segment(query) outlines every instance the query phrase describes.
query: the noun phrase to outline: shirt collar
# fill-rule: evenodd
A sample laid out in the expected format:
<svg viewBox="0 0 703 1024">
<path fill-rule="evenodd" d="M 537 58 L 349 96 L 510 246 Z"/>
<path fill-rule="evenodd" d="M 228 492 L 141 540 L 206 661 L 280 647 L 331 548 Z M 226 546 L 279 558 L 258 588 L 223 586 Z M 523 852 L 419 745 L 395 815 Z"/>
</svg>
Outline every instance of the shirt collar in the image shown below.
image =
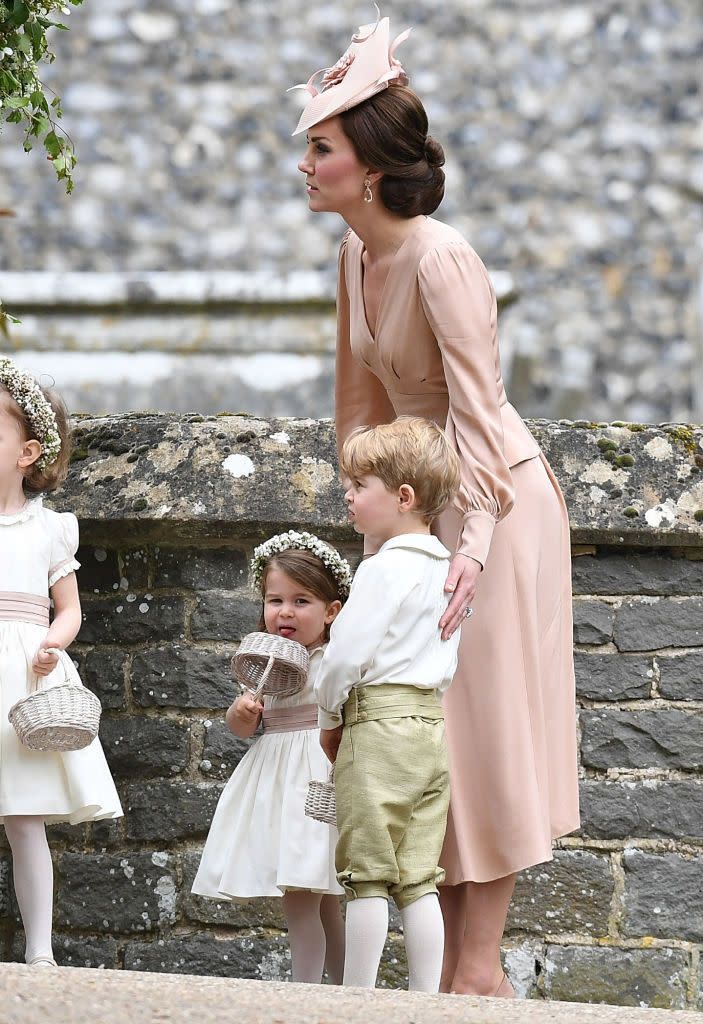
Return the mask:
<svg viewBox="0 0 703 1024">
<path fill-rule="evenodd" d="M 451 559 L 451 553 L 434 535 L 418 534 L 403 534 L 391 538 L 383 544 L 378 553 L 395 548 L 399 548 L 420 551 L 439 559 Z"/>
</svg>

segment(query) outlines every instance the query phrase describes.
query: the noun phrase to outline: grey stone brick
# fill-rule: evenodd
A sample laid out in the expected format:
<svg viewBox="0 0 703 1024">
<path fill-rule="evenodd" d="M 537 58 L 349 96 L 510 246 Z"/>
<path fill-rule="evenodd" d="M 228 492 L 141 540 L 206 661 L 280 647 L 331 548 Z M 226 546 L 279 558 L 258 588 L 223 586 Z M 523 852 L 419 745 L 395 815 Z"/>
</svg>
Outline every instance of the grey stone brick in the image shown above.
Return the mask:
<svg viewBox="0 0 703 1024">
<path fill-rule="evenodd" d="M 125 706 L 125 694 L 124 667 L 128 656 L 123 650 L 104 648 L 99 648 L 86 653 L 82 664 L 80 673 L 85 685 L 95 693 L 100 699 L 103 709 L 122 710 Z"/>
<path fill-rule="evenodd" d="M 120 584 L 121 574 L 119 568 L 117 551 L 109 550 L 93 545 L 82 545 L 79 549 L 76 556 L 81 565 L 77 575 L 80 591 L 86 593 L 111 593 Z"/>
<path fill-rule="evenodd" d="M 581 749 L 583 765 L 603 770 L 612 767 L 633 768 L 661 767 L 685 769 L 697 769 L 703 765 L 703 716 L 672 709 L 626 711 L 620 710 L 581 711 L 580 718 L 582 734 Z"/>
<path fill-rule="evenodd" d="M 97 855 L 65 853 L 58 860 L 58 895 L 55 915 L 58 926 L 104 933 L 127 933 L 150 932 L 175 922 L 176 878 L 172 858 L 166 853 L 124 852 L 120 854 Z"/>
<path fill-rule="evenodd" d="M 226 779 L 230 776 L 255 739 L 245 739 L 237 737 L 232 734 L 223 720 L 215 720 L 210 725 L 206 726 L 201 769 L 208 777 Z"/>
<path fill-rule="evenodd" d="M 11 855 L 3 853 L 0 857 L 0 918 L 11 916 L 12 912 L 12 903 L 13 899 L 12 890 L 12 862 Z"/>
<path fill-rule="evenodd" d="M 191 633 L 194 640 L 210 640 L 239 641 L 244 636 L 257 629 L 261 607 L 261 602 L 254 599 L 248 590 L 232 594 L 206 593 L 199 595 L 197 604 L 191 616 Z"/>
<path fill-rule="evenodd" d="M 580 786 L 582 834 L 590 838 L 606 839 L 651 838 L 657 837 L 700 840 L 703 836 L 703 783 L 691 781 L 648 780 L 643 782 L 612 782 L 585 780 Z"/>
<path fill-rule="evenodd" d="M 125 949 L 125 969 L 130 970 L 163 972 L 175 974 L 211 975 L 222 977 L 275 980 L 285 981 L 289 976 L 290 963 L 286 940 L 282 937 L 245 936 L 234 938 L 219 938 L 211 934 L 195 932 L 191 934 L 180 934 L 176 937 L 146 943 L 130 942 Z M 207 1007 L 203 1007 L 203 1012 L 207 1017 Z"/>
<path fill-rule="evenodd" d="M 208 831 L 222 787 L 218 784 L 209 784 L 175 781 L 159 781 L 128 786 L 126 814 L 126 832 L 129 839 L 164 841 L 183 838 L 204 837 Z"/>
<path fill-rule="evenodd" d="M 155 774 L 170 775 L 180 772 L 187 766 L 190 754 L 190 726 L 165 718 L 134 716 L 136 717 L 103 718 L 100 727 L 100 736 L 109 765 L 113 773 L 120 778 L 138 778 Z"/>
<path fill-rule="evenodd" d="M 602 644 L 612 640 L 614 613 L 613 607 L 602 601 L 590 600 L 575 600 L 573 604 L 573 620 L 574 642 L 582 644 Z"/>
<path fill-rule="evenodd" d="M 681 599 L 661 598 L 627 601 L 616 611 L 614 630 L 615 643 L 621 651 L 641 651 L 672 647 L 703 646 L 703 600 L 699 596 Z"/>
<path fill-rule="evenodd" d="M 127 549 L 121 549 L 120 554 L 122 573 L 120 586 L 129 590 L 142 589 L 149 585 L 149 549 L 145 548 Z"/>
<path fill-rule="evenodd" d="M 239 692 L 239 688 L 232 678 L 230 667 L 232 651 L 223 653 L 191 648 L 178 644 L 160 647 L 135 654 L 131 670 L 131 686 L 136 702 L 144 707 L 167 706 L 186 708 L 227 708 Z"/>
<path fill-rule="evenodd" d="M 624 551 L 620 554 L 609 554 L 605 556 L 582 556 L 573 560 L 572 580 L 574 594 L 611 595 L 640 595 L 699 596 L 703 590 L 703 563 L 687 559 L 656 555 L 634 554 L 630 551 Z"/>
<path fill-rule="evenodd" d="M 603 935 L 607 934 L 610 906 L 614 884 L 608 857 L 578 850 L 555 851 L 554 860 L 525 870 L 519 874 L 514 896 L 508 918 L 508 931 L 527 931 L 539 934 L 569 932 Z"/>
<path fill-rule="evenodd" d="M 626 850 L 623 859 L 626 874 L 625 885 L 623 930 L 625 935 L 683 939 L 701 943 L 703 939 L 703 856 L 688 858 L 672 853 L 659 855 L 644 853 L 637 850 Z"/>
<path fill-rule="evenodd" d="M 118 968 L 119 964 L 119 949 L 118 944 L 112 937 L 90 938 L 77 938 L 73 936 L 54 933 L 53 945 L 55 958 L 60 966 L 87 968 L 96 968 L 103 967 L 109 969 Z"/>
<path fill-rule="evenodd" d="M 244 551 L 226 548 L 216 549 L 185 549 L 160 547 L 156 554 L 154 585 L 158 587 L 183 587 L 196 590 L 224 590 L 231 591 L 247 584 L 248 562 Z"/>
<path fill-rule="evenodd" d="M 286 930 L 286 926 L 281 898 L 276 897 L 247 900 L 229 901 L 223 898 L 216 899 L 193 894 L 191 890 L 201 857 L 201 852 L 187 852 L 183 857 L 183 884 L 179 901 L 179 911 L 190 921 L 207 925 L 226 926 L 242 929 L 253 929 L 260 928 Z"/>
<path fill-rule="evenodd" d="M 659 690 L 662 697 L 672 700 L 703 700 L 703 651 L 692 651 L 678 655 L 658 655 L 657 659 L 660 675 Z"/>
<path fill-rule="evenodd" d="M 582 698 L 603 701 L 631 700 L 648 697 L 651 691 L 653 673 L 653 659 L 639 656 L 628 656 L 612 653 L 603 654 L 580 651 L 574 652 L 577 695 Z"/>
<path fill-rule="evenodd" d="M 101 601 L 97 599 L 84 599 L 82 603 L 84 621 L 77 640 L 86 643 L 124 644 L 129 645 L 150 642 L 155 643 L 182 638 L 184 631 L 184 603 L 181 597 L 157 596 L 142 594 L 122 593 L 108 601 Z"/>
<path fill-rule="evenodd" d="M 679 949 L 627 950 L 610 947 L 548 946 L 546 955 L 545 992 L 548 999 L 572 1002 L 603 1003 L 627 1006 L 645 1006 L 673 1009 L 685 1009 L 689 962 L 688 954 Z"/>
</svg>

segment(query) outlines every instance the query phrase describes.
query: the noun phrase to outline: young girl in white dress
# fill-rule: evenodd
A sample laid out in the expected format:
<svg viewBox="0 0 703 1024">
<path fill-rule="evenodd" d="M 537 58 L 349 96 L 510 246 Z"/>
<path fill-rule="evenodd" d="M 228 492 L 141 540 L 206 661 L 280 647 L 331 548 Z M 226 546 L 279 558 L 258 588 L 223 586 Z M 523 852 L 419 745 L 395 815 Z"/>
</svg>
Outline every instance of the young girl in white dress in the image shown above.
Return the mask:
<svg viewBox="0 0 703 1024">
<path fill-rule="evenodd" d="M 282 896 L 291 952 L 293 981 L 320 983 L 324 966 L 332 982 L 341 984 L 344 958 L 344 927 L 338 898 L 343 891 L 336 881 L 334 858 L 337 834 L 334 828 L 305 816 L 304 808 L 309 780 L 326 778 L 330 767 L 321 749 L 313 689 L 332 623 L 348 594 L 351 583 L 350 566 L 334 549 L 311 534 L 290 532 L 275 536 L 255 550 L 251 568 L 254 581 L 261 591 L 263 602 L 261 630 L 300 642 L 311 656 L 309 674 L 303 691 L 288 697 L 265 697 L 262 703 L 246 692 L 236 699 L 225 716 L 230 730 L 239 737 L 251 737 L 263 718 L 264 733 L 243 757 L 220 797 L 192 892 L 221 900 Z"/>
<path fill-rule="evenodd" d="M 53 871 L 44 823 L 66 821 L 73 823 L 121 816 L 120 803 L 98 739 L 80 751 L 60 753 L 35 751 L 22 745 L 7 718 L 13 704 L 30 693 L 40 683 L 49 686 L 63 682 L 67 677 L 82 685 L 66 649 L 80 630 L 81 614 L 75 571 L 80 566 L 74 557 L 78 546 L 78 525 L 75 515 L 43 509 L 41 493 L 53 490 L 64 480 L 69 462 L 70 437 L 65 410 L 58 396 L 45 391 L 7 359 L 0 359 L 0 817 L 12 850 L 14 885 L 25 932 L 27 964 L 55 966 L 52 949 Z M 55 607 L 50 626 L 50 594 Z"/>
</svg>

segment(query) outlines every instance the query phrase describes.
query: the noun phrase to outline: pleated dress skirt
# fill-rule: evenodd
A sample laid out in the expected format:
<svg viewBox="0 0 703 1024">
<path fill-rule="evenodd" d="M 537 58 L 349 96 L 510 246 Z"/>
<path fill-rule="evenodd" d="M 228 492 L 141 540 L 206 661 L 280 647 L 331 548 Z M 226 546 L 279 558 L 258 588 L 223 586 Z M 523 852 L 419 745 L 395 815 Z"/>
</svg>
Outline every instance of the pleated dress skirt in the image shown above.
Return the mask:
<svg viewBox="0 0 703 1024">
<path fill-rule="evenodd" d="M 473 617 L 463 626 L 457 673 L 443 700 L 449 753 L 451 797 L 447 832 L 440 862 L 448 885 L 469 881 L 488 882 L 552 858 L 552 841 L 579 828 L 569 522 L 560 488 L 544 456 L 537 456 L 512 467 L 516 503 L 506 518 L 496 525 L 487 561 L 478 582 Z M 461 527 L 460 516 L 452 508 L 440 517 L 436 533 L 450 550 L 455 550 Z"/>
</svg>

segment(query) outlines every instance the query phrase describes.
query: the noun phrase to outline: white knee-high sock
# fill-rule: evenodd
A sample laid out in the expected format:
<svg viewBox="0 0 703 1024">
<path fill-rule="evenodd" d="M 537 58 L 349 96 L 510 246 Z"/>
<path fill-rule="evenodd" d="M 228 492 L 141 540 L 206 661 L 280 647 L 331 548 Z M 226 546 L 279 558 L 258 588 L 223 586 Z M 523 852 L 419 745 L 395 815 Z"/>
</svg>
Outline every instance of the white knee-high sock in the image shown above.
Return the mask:
<svg viewBox="0 0 703 1024">
<path fill-rule="evenodd" d="M 409 972 L 409 990 L 438 993 L 442 968 L 444 943 L 444 925 L 438 897 L 435 893 L 427 893 L 401 910 L 401 914 Z"/>
<path fill-rule="evenodd" d="M 388 903 L 384 897 L 367 897 L 348 901 L 346 908 L 346 947 L 343 985 L 348 986 L 375 988 L 378 969 L 388 930 Z"/>
<path fill-rule="evenodd" d="M 292 981 L 321 984 L 325 955 L 325 935 L 320 914 L 321 895 L 303 890 L 289 890 L 284 893 L 283 900 L 284 911 L 288 928 L 288 939 L 291 953 L 292 969 Z"/>
<path fill-rule="evenodd" d="M 14 886 L 25 932 L 25 959 L 28 963 L 36 955 L 52 956 L 53 874 L 53 866 L 47 841 L 44 819 L 34 816 L 6 816 L 4 820 L 5 829 L 12 852 Z"/>
</svg>

